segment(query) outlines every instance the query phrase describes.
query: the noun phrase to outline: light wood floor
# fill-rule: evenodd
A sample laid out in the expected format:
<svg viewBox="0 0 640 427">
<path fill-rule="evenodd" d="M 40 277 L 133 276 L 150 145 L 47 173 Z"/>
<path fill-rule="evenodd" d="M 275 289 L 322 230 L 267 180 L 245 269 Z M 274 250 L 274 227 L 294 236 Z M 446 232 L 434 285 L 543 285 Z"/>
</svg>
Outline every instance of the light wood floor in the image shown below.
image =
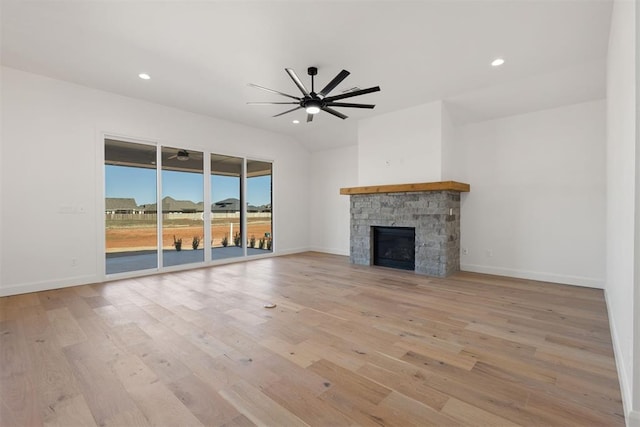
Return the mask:
<svg viewBox="0 0 640 427">
<path fill-rule="evenodd" d="M 622 407 L 604 300 L 600 290 L 465 273 L 443 280 L 395 270 L 350 265 L 345 257 L 310 253 L 4 298 L 0 299 L 1 426 L 132 426 L 365 425 L 623 425 Z M 273 310 L 262 307 L 268 301 L 278 304 Z"/>
</svg>

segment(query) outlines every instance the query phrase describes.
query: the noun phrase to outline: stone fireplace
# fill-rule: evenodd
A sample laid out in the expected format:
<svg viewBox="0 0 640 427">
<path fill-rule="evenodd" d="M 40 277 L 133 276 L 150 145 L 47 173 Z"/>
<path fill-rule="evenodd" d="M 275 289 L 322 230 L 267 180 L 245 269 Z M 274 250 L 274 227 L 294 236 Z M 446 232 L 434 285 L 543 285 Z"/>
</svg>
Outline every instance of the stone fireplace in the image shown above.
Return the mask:
<svg viewBox="0 0 640 427">
<path fill-rule="evenodd" d="M 381 264 L 375 262 L 374 233 L 378 233 L 380 227 L 387 229 L 399 228 L 415 230 L 414 253 L 415 272 L 438 277 L 445 277 L 460 269 L 460 192 L 469 191 L 469 185 L 450 181 L 444 182 L 345 188 L 341 189 L 341 194 L 350 195 L 350 261 L 355 264 L 368 265 Z M 396 258 L 404 258 L 405 248 L 403 254 Z"/>
</svg>

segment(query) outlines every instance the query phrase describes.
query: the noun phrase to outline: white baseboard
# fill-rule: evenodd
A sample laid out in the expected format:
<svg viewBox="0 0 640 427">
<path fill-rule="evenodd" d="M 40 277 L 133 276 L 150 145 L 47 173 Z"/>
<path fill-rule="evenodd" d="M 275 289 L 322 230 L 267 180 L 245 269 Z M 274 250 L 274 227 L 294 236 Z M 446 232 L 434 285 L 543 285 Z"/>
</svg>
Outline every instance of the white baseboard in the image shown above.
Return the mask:
<svg viewBox="0 0 640 427">
<path fill-rule="evenodd" d="M 19 284 L 0 287 L 0 297 L 16 295 L 34 292 L 44 291 L 69 287 L 97 283 L 107 281 L 158 274 L 158 271 L 155 270 L 142 273 L 138 272 L 131 272 L 113 275 L 107 278 L 94 275 L 77 276 L 59 279 L 37 282 Z M 309 248 L 295 248 L 262 255 L 257 255 L 239 258 L 233 258 L 205 263 L 196 267 L 192 265 L 184 266 L 168 267 L 165 272 L 185 271 L 194 268 L 200 268 L 239 262 L 244 262 L 259 259 L 306 252 L 310 250 Z"/>
<path fill-rule="evenodd" d="M 564 284 L 600 289 L 604 289 L 604 280 L 587 277 L 560 275 L 551 273 L 530 271 L 504 268 L 498 267 L 469 264 L 461 264 L 460 269 L 464 271 L 488 274 L 511 277 Z"/>
<path fill-rule="evenodd" d="M 346 250 L 336 248 L 316 247 L 311 247 L 310 250 L 312 251 L 325 253 L 337 255 L 348 256 L 350 255 L 349 250 L 344 251 Z"/>
<path fill-rule="evenodd" d="M 275 255 L 277 256 L 284 255 L 288 255 L 306 252 L 310 251 L 311 249 L 307 247 L 303 248 L 296 248 L 278 251 Z"/>
<path fill-rule="evenodd" d="M 632 391 L 631 376 L 627 374 L 625 364 L 623 363 L 622 352 L 619 344 L 619 340 L 615 321 L 612 310 L 610 308 L 607 290 L 605 289 L 604 293 L 612 341 L 616 365 L 620 386 L 623 406 L 623 410 L 626 416 L 627 427 L 640 427 L 640 413 L 631 410 L 633 406 L 632 401 Z M 635 423 L 633 420 L 635 417 Z"/>
<path fill-rule="evenodd" d="M 84 276 L 76 276 L 63 279 L 28 283 L 17 285 L 11 285 L 0 288 L 0 297 L 43 291 L 96 283 L 101 281 L 99 277 L 94 275 L 86 275 Z"/>
</svg>

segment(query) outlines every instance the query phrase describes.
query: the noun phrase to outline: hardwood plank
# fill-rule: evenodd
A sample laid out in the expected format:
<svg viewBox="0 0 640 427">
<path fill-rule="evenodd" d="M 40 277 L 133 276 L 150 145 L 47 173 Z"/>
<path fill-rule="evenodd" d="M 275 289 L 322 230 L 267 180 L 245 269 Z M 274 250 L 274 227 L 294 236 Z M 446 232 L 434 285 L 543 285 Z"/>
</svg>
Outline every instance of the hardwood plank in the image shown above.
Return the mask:
<svg viewBox="0 0 640 427">
<path fill-rule="evenodd" d="M 111 305 L 94 308 L 94 312 L 100 316 L 108 325 L 112 327 L 129 323 L 129 320 L 124 317 L 117 307 Z"/>
<path fill-rule="evenodd" d="M 310 393 L 316 396 L 326 391 L 332 384 L 319 375 L 294 363 L 279 355 L 274 355 L 262 362 L 263 366 L 279 376 L 278 383 L 287 382 L 292 383 L 299 387 L 303 388 Z"/>
<path fill-rule="evenodd" d="M 55 412 L 47 416 L 44 421 L 44 425 L 48 427 L 58 427 L 81 426 L 85 427 L 97 426 L 88 406 L 82 395 L 78 395 L 65 401 L 64 404 L 57 406 Z"/>
<path fill-rule="evenodd" d="M 132 418 L 136 419 L 145 418 L 141 413 L 135 414 L 140 411 L 121 382 L 114 377 L 110 359 L 113 360 L 111 354 L 103 359 L 95 357 L 95 347 L 88 343 L 83 343 L 67 347 L 64 351 L 72 367 L 73 378 L 77 378 L 84 397 L 95 420 L 98 425 L 108 424 L 108 420 L 119 419 L 128 413 L 127 419 Z"/>
<path fill-rule="evenodd" d="M 340 386 L 341 388 L 359 396 L 360 398 L 373 404 L 377 404 L 387 396 L 391 391 L 391 389 L 370 380 L 364 377 L 325 360 L 321 360 L 312 364 L 308 369 L 325 378 L 335 384 Z"/>
<path fill-rule="evenodd" d="M 328 426 L 349 425 L 352 421 L 340 412 L 332 407 L 308 389 L 299 386 L 297 382 L 286 380 L 282 380 L 272 384 L 263 391 L 266 395 L 302 420 L 310 425 L 324 425 Z"/>
<path fill-rule="evenodd" d="M 437 411 L 430 407 L 422 403 L 403 394 L 394 391 L 382 401 L 378 408 L 372 414 L 385 423 L 382 425 L 412 426 L 424 426 L 428 425 L 439 426 L 456 426 L 462 424 L 448 414 L 442 411 Z"/>
<path fill-rule="evenodd" d="M 14 426 L 25 425 L 41 425 L 43 422 L 41 410 L 41 397 L 34 379 L 34 372 L 30 368 L 28 355 L 29 348 L 25 339 L 25 335 L 20 329 L 19 320 L 6 320 L 0 322 L 0 400 L 2 408 L 0 412 L 0 425 Z"/>
<path fill-rule="evenodd" d="M 582 426 L 589 425 L 624 425 L 624 417 L 621 411 L 612 415 L 595 410 L 587 406 L 580 405 L 567 400 L 562 400 L 543 394 L 533 394 L 527 403 L 527 410 L 540 417 L 547 419 L 549 424 L 557 425 L 561 424 L 568 425 Z"/>
<path fill-rule="evenodd" d="M 302 346 L 291 344 L 275 337 L 271 337 L 260 341 L 260 344 L 277 354 L 304 368 L 308 367 L 315 362 L 321 359 L 321 356 Z"/>
<path fill-rule="evenodd" d="M 261 362 L 245 357 L 232 357 L 228 355 L 222 355 L 215 359 L 214 364 L 216 370 L 220 371 L 228 384 L 236 384 L 240 382 L 247 382 L 259 388 L 264 388 L 271 384 L 280 380 L 280 375 L 265 368 Z"/>
<path fill-rule="evenodd" d="M 247 311 L 239 309 L 232 309 L 227 311 L 224 313 L 236 319 L 243 324 L 250 326 L 254 326 L 259 325 L 266 322 L 266 320 Z"/>
<path fill-rule="evenodd" d="M 475 371 L 491 371 L 491 374 L 497 378 L 507 378 L 511 381 L 515 381 L 515 378 L 522 378 L 524 380 L 534 381 L 538 383 L 547 383 L 554 384 L 556 381 L 556 371 L 531 362 L 531 359 L 527 359 L 515 357 L 502 353 L 469 347 L 463 353 L 474 356 L 478 361 L 474 367 Z"/>
<path fill-rule="evenodd" d="M 169 350 L 167 350 L 163 344 L 150 341 L 131 346 L 130 352 L 139 357 L 159 378 L 168 383 L 190 375 L 192 371 L 187 367 L 177 355 Z"/>
<path fill-rule="evenodd" d="M 401 373 L 383 368 L 374 364 L 368 364 L 357 370 L 357 373 L 368 379 L 391 388 L 395 392 L 401 394 L 425 405 L 437 411 L 441 410 L 445 403 L 449 400 L 449 396 L 432 388 L 427 386 L 425 382 L 427 374 L 416 368 L 413 375 L 407 379 L 407 376 Z"/>
<path fill-rule="evenodd" d="M 69 309 L 66 307 L 48 311 L 47 315 L 52 326 L 57 339 L 60 346 L 65 347 L 69 345 L 76 344 L 87 340 L 86 336 Z"/>
<path fill-rule="evenodd" d="M 456 399 L 449 399 L 442 409 L 442 413 L 446 414 L 452 418 L 457 420 L 463 424 L 469 425 L 506 426 L 516 426 L 520 425 L 468 404 Z"/>
<path fill-rule="evenodd" d="M 256 388 L 243 381 L 220 391 L 221 396 L 225 399 L 239 411 L 257 425 L 289 426 L 307 426 L 309 425 L 289 411 L 278 404 Z"/>
<path fill-rule="evenodd" d="M 199 420 L 203 424 L 207 426 L 220 426 L 231 422 L 241 415 L 240 412 L 219 395 L 220 394 L 195 375 L 190 375 L 169 384 L 168 387 L 173 393 Z"/>
<path fill-rule="evenodd" d="M 27 343 L 29 374 L 37 391 L 40 405 L 40 412 L 45 419 L 51 414 L 57 411 L 58 406 L 65 405 L 65 401 L 81 394 L 82 390 L 73 374 L 72 366 L 65 357 L 64 350 L 60 347 L 55 335 L 50 336 L 42 335 L 38 337 L 34 337 Z"/>
<path fill-rule="evenodd" d="M 126 411 L 121 411 L 114 414 L 110 417 L 103 420 L 100 426 L 111 427 L 147 427 L 151 426 L 150 422 L 137 407 L 133 409 Z"/>
<path fill-rule="evenodd" d="M 377 406 L 366 400 L 337 385 L 329 388 L 329 390 L 319 396 L 320 399 L 353 421 L 350 425 L 369 426 L 378 426 L 385 425 L 384 420 L 378 415 L 374 415 Z"/>
<path fill-rule="evenodd" d="M 98 297 L 99 293 L 91 286 L 93 285 L 80 285 L 82 286 L 77 286 L 73 288 L 74 293 L 81 297 L 85 298 L 89 298 Z"/>
<path fill-rule="evenodd" d="M 77 425 L 130 426 L 168 425 L 451 425 L 625 425 L 603 291 L 594 289 L 463 272 L 442 280 L 408 272 L 352 265 L 346 257 L 315 253 L 305 253 L 240 263 L 0 298 L 0 425 Z M 268 300 L 279 304 L 271 311 L 261 306 Z"/>
<path fill-rule="evenodd" d="M 157 382 L 158 378 L 154 372 L 137 356 L 133 355 L 126 355 L 115 360 L 112 364 L 114 373 L 126 390 L 144 386 Z"/>
<path fill-rule="evenodd" d="M 332 336 L 321 331 L 318 331 L 315 336 L 308 340 L 298 345 L 303 348 L 309 348 L 313 354 L 321 353 L 324 359 L 344 368 L 354 371 L 365 364 L 367 360 L 365 356 L 366 352 L 358 349 L 354 349 L 353 345 L 337 337 Z"/>
<path fill-rule="evenodd" d="M 30 410 L 29 413 L 23 414 L 21 412 L 19 408 L 15 413 L 13 408 L 9 407 L 5 402 L 1 394 L 0 395 L 0 425 L 5 426 L 21 426 L 25 425 L 34 426 L 39 426 L 43 425 L 41 419 L 37 414 L 29 419 L 28 415 L 34 413 Z M 18 421 L 18 417 L 24 417 L 26 415 L 26 421 Z"/>
<path fill-rule="evenodd" d="M 139 408 L 149 421 L 151 425 L 158 426 L 180 426 L 184 425 L 193 426 L 204 426 L 181 401 L 168 389 L 166 385 L 160 382 L 156 382 L 148 385 L 132 387 L 128 392 Z"/>
<path fill-rule="evenodd" d="M 408 353 L 416 354 L 429 357 L 430 358 L 466 370 L 471 370 L 474 366 L 476 362 L 475 358 L 463 353 L 456 351 L 453 352 L 441 349 L 427 343 L 422 343 L 402 341 L 399 341 L 393 345 L 404 350 Z"/>
<path fill-rule="evenodd" d="M 244 415 L 241 414 L 232 420 L 223 424 L 221 427 L 250 427 L 257 426 L 251 420 Z"/>
</svg>

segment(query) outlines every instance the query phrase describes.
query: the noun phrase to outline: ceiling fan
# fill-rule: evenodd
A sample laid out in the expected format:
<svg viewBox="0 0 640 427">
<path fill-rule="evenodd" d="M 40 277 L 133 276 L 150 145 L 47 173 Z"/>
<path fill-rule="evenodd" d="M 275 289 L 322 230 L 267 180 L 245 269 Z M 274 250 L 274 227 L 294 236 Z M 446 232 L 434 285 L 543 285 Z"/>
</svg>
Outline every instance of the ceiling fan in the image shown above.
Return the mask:
<svg viewBox="0 0 640 427">
<path fill-rule="evenodd" d="M 189 160 L 189 155 L 188 151 L 180 149 L 176 154 L 175 154 L 167 158 L 169 159 L 167 160 L 176 159 L 180 161 L 184 161 Z"/>
<path fill-rule="evenodd" d="M 289 104 L 298 106 L 291 109 L 275 115 L 272 117 L 277 117 L 304 108 L 307 113 L 307 122 L 311 122 L 315 114 L 324 111 L 342 119 L 349 117 L 331 107 L 361 108 L 372 109 L 376 106 L 373 104 L 363 104 L 335 102 L 339 100 L 369 93 L 380 91 L 380 87 L 377 86 L 365 89 L 359 89 L 333 96 L 326 96 L 350 74 L 347 70 L 343 70 L 326 85 L 323 89 L 316 93 L 314 85 L 314 77 L 318 71 L 316 67 L 309 67 L 307 71 L 309 76 L 311 76 L 311 91 L 307 90 L 293 69 L 287 68 L 284 69 L 304 96 L 298 97 L 254 84 L 248 84 L 250 86 L 281 95 L 295 100 L 295 102 L 247 102 L 251 105 L 284 105 Z"/>
</svg>

